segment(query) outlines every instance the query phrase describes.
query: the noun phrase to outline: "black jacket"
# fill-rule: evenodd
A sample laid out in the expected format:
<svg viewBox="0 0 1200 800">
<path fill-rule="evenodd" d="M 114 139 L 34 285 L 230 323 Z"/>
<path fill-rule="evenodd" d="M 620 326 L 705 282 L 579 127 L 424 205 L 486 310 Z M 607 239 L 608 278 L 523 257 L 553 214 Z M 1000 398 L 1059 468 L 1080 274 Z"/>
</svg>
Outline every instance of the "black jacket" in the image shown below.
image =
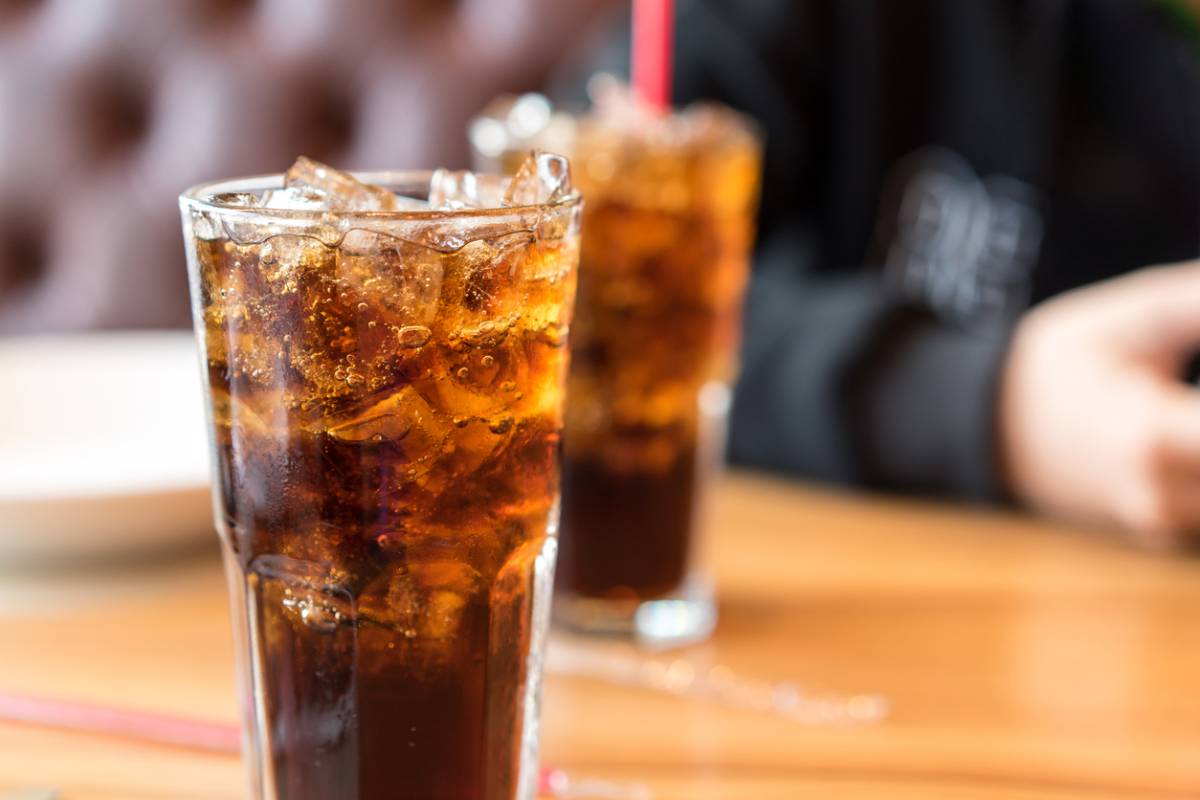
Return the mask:
<svg viewBox="0 0 1200 800">
<path fill-rule="evenodd" d="M 1200 46 L 1159 1 L 1141 0 L 709 0 L 680 7 L 675 101 L 714 98 L 746 111 L 762 122 L 768 139 L 758 257 L 747 308 L 743 369 L 732 416 L 731 455 L 736 461 L 827 479 L 877 487 L 985 498 L 1002 497 L 993 458 L 993 410 L 998 371 L 1014 320 L 1030 305 L 1061 291 L 1146 265 L 1200 256 Z"/>
</svg>

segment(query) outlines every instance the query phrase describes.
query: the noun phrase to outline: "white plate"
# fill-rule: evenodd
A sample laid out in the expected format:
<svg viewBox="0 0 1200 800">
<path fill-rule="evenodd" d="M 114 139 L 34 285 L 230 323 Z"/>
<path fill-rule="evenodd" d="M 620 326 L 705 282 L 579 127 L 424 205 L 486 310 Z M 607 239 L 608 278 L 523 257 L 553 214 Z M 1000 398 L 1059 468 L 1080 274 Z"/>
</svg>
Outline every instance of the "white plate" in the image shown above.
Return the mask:
<svg viewBox="0 0 1200 800">
<path fill-rule="evenodd" d="M 122 333 L 0 338 L 0 563 L 63 561 L 160 549 L 213 536 L 206 436 L 199 365 L 192 334 L 183 331 Z"/>
</svg>

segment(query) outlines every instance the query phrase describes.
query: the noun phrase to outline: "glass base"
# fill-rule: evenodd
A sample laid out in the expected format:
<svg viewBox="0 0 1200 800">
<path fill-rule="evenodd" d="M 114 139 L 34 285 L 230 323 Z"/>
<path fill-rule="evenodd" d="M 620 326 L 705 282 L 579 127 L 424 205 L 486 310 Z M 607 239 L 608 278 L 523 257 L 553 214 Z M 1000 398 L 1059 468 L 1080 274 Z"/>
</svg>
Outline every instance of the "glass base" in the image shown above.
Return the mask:
<svg viewBox="0 0 1200 800">
<path fill-rule="evenodd" d="M 712 585 L 706 580 L 690 579 L 682 588 L 665 596 L 648 600 L 596 598 L 560 594 L 555 596 L 553 606 L 553 621 L 562 628 L 585 634 L 628 637 L 643 645 L 653 647 L 673 647 L 696 643 L 707 639 L 715 629 L 717 613 Z"/>
</svg>

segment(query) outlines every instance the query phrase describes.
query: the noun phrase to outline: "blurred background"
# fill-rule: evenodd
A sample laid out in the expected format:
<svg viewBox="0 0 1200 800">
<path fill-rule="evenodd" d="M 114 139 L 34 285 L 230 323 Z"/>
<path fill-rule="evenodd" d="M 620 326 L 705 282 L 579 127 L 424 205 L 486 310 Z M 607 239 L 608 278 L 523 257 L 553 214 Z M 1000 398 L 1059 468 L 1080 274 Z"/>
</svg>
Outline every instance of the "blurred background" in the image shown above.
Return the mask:
<svg viewBox="0 0 1200 800">
<path fill-rule="evenodd" d="M 467 167 L 469 160 L 465 132 L 469 118 L 499 93 L 539 88 L 570 53 L 575 56 L 625 8 L 612 0 L 363 0 L 349 4 L 328 0 L 4 0 L 0 13 L 0 333 L 187 326 L 188 304 L 176 198 L 182 189 L 202 180 L 284 170 L 299 153 L 345 168 Z"/>
</svg>

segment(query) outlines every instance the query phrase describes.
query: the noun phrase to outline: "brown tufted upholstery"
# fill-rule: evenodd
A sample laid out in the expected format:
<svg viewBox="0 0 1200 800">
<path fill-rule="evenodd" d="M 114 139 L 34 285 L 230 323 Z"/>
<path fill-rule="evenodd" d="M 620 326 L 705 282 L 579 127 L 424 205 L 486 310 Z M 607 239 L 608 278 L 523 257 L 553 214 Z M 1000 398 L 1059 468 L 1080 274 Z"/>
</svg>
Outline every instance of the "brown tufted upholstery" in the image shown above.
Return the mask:
<svg viewBox="0 0 1200 800">
<path fill-rule="evenodd" d="M 614 0 L 0 0 L 0 332 L 185 325 L 188 313 L 176 195 L 197 180 L 284 169 L 299 152 L 349 168 L 464 166 L 466 119 L 496 93 L 534 88 Z"/>
</svg>

